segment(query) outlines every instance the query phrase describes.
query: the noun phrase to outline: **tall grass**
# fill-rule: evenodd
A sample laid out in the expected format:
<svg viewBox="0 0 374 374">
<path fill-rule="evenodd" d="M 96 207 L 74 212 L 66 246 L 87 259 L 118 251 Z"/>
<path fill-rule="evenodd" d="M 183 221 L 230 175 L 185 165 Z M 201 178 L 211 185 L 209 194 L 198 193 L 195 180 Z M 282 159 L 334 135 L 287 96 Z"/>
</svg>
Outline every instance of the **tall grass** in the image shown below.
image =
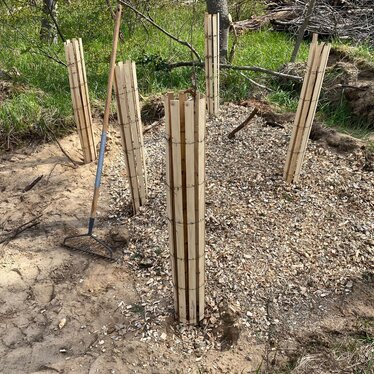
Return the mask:
<svg viewBox="0 0 374 374">
<path fill-rule="evenodd" d="M 41 9 L 20 1 L 11 15 L 7 14 L 2 2 L 0 17 L 1 32 L 0 69 L 13 72 L 17 84 L 26 87 L 32 93 L 18 97 L 17 93 L 7 98 L 5 103 L 0 108 L 1 131 L 3 135 L 10 132 L 30 134 L 31 122 L 35 121 L 38 129 L 43 123 L 40 108 L 58 118 L 71 119 L 72 110 L 69 86 L 63 46 L 61 38 L 56 45 L 44 45 L 39 41 Z M 134 59 L 137 63 L 139 85 L 141 96 L 147 96 L 162 93 L 169 90 L 181 90 L 190 87 L 192 78 L 196 73 L 199 89 L 205 91 L 203 70 L 187 67 L 169 70 L 164 67 L 168 62 L 187 61 L 192 59 L 191 52 L 188 48 L 175 42 L 146 22 L 133 14 L 130 10 L 125 9 L 121 31 L 123 38 L 119 45 L 117 60 Z M 58 20 L 60 28 L 66 39 L 81 37 L 83 42 L 91 101 L 103 101 L 105 94 L 112 39 L 113 22 L 105 2 L 96 0 L 81 0 L 70 2 L 60 2 Z M 263 30 L 244 34 L 240 36 L 233 63 L 237 65 L 256 65 L 270 69 L 276 70 L 289 60 L 293 46 L 293 40 L 285 34 Z M 193 44 L 202 57 L 204 52 L 203 22 L 205 7 L 204 1 L 198 1 L 194 7 L 161 1 L 151 6 L 147 2 L 141 3 L 145 12 L 171 33 Z M 254 90 L 251 84 L 240 72 L 222 71 L 221 95 L 224 101 L 245 99 Z M 276 90 L 268 99 L 290 108 L 295 108 L 295 98 L 283 91 L 266 75 L 246 71 L 245 75 L 267 85 Z M 305 60 L 308 52 L 308 44 L 303 42 L 299 55 L 299 60 Z M 34 114 L 28 115 L 31 110 Z"/>
</svg>

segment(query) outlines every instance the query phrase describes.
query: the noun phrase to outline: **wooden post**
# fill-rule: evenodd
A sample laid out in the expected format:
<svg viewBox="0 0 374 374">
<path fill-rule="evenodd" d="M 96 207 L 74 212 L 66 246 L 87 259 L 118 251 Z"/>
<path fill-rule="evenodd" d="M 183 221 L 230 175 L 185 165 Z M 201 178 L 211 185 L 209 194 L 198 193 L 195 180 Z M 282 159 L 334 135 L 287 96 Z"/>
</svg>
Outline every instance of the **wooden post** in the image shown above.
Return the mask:
<svg viewBox="0 0 374 374">
<path fill-rule="evenodd" d="M 303 84 L 298 107 L 296 113 L 292 135 L 288 150 L 284 171 L 284 179 L 289 183 L 293 182 L 296 183 L 299 179 L 302 165 L 305 153 L 319 98 L 331 46 L 332 45 L 323 43 L 317 44 L 317 35 L 314 35 L 309 54 L 306 73 Z"/>
<path fill-rule="evenodd" d="M 204 26 L 205 34 L 205 66 L 206 86 L 206 90 L 208 113 L 211 115 L 218 115 L 219 109 L 219 33 L 220 29 L 219 24 L 219 14 L 210 14 L 206 13 Z"/>
<path fill-rule="evenodd" d="M 185 94 L 179 95 L 179 100 L 175 99 L 173 94 L 169 94 L 165 99 L 165 116 L 167 141 L 166 150 L 166 168 L 167 204 L 170 254 L 172 267 L 176 316 L 180 322 L 196 324 L 204 318 L 205 258 L 205 225 L 204 221 L 205 207 L 205 98 L 201 98 L 198 93 L 195 98 L 187 98 Z"/>
<path fill-rule="evenodd" d="M 85 164 L 96 160 L 97 155 L 92 125 L 92 115 L 89 100 L 89 96 L 86 73 L 82 42 L 81 39 L 73 39 L 72 41 L 68 40 L 64 43 L 67 63 L 68 67 L 69 81 L 71 92 L 74 115 L 75 120 L 82 149 Z"/>
<path fill-rule="evenodd" d="M 147 192 L 146 171 L 143 137 L 143 132 L 140 114 L 139 97 L 136 74 L 136 67 L 134 62 L 130 61 L 120 62 L 115 66 L 115 87 L 118 117 L 118 121 L 120 128 L 123 149 L 125 154 L 125 159 L 132 199 L 133 210 L 135 215 L 139 210 L 140 206 L 145 204 Z"/>
</svg>

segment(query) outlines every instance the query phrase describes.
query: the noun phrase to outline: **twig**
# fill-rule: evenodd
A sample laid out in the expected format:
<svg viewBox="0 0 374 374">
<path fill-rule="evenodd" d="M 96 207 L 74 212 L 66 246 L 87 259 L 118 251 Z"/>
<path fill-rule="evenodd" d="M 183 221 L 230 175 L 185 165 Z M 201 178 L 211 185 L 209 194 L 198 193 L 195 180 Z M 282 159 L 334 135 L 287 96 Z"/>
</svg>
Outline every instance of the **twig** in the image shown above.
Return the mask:
<svg viewBox="0 0 374 374">
<path fill-rule="evenodd" d="M 274 71 L 256 66 L 239 66 L 228 64 L 220 64 L 220 69 L 226 69 L 240 71 L 251 71 L 263 73 L 279 77 L 286 78 L 300 82 L 304 79 L 298 76 L 292 75 L 287 74 Z M 175 68 L 182 67 L 192 67 L 190 66 L 202 67 L 205 65 L 198 61 L 182 61 L 176 63 L 162 64 L 162 67 L 165 67 L 170 70 Z"/>
<path fill-rule="evenodd" d="M 254 108 L 253 110 L 246 120 L 240 125 L 231 132 L 229 133 L 228 137 L 229 139 L 233 139 L 235 136 L 235 134 L 246 126 L 248 125 L 251 120 L 258 112 L 258 108 Z"/>
<path fill-rule="evenodd" d="M 239 72 L 240 76 L 241 75 L 251 83 L 256 86 L 271 92 L 273 92 L 273 90 L 264 85 L 261 84 L 255 81 L 244 74 L 245 73 Z"/>
<path fill-rule="evenodd" d="M 146 20 L 159 30 L 172 39 L 180 44 L 185 46 L 189 48 L 191 52 L 195 55 L 199 62 L 202 62 L 202 58 L 196 50 L 191 44 L 186 41 L 180 39 L 173 35 L 169 32 L 160 26 L 150 18 L 141 12 L 130 4 L 122 0 L 119 0 L 119 3 L 127 7 Z"/>
<path fill-rule="evenodd" d="M 115 13 L 112 8 L 110 1 L 111 0 L 106 0 L 106 3 L 109 11 L 113 20 L 115 20 Z"/>
<path fill-rule="evenodd" d="M 154 122 L 150 125 L 147 126 L 143 128 L 143 134 L 144 134 L 156 127 L 162 124 L 162 122 L 160 121 L 156 121 Z"/>
<path fill-rule="evenodd" d="M 65 67 L 67 67 L 67 64 L 65 63 L 57 57 L 55 57 L 51 55 L 47 52 L 45 51 L 41 48 L 37 46 L 33 48 L 35 49 L 30 48 L 29 52 L 31 53 L 38 54 L 42 55 L 48 58 Z"/>
<path fill-rule="evenodd" d="M 57 144 L 59 147 L 61 151 L 74 165 L 76 167 L 83 164 L 82 162 L 78 162 L 72 159 L 70 156 L 64 149 L 58 140 L 57 137 L 54 132 L 50 129 L 48 125 L 45 124 L 45 127 L 50 134 L 51 134 L 53 139 Z"/>
<path fill-rule="evenodd" d="M 23 189 L 23 192 L 26 192 L 30 190 L 42 179 L 44 175 L 41 175 L 35 179 L 28 185 Z"/>
<path fill-rule="evenodd" d="M 36 226 L 36 225 L 40 224 L 40 221 L 38 221 L 42 216 L 43 215 L 38 215 L 40 216 L 35 217 L 29 221 L 19 226 L 12 231 L 12 233 L 5 238 L 0 240 L 0 244 L 5 243 L 5 245 L 15 238 L 20 234 L 25 231 L 31 228 Z"/>
</svg>

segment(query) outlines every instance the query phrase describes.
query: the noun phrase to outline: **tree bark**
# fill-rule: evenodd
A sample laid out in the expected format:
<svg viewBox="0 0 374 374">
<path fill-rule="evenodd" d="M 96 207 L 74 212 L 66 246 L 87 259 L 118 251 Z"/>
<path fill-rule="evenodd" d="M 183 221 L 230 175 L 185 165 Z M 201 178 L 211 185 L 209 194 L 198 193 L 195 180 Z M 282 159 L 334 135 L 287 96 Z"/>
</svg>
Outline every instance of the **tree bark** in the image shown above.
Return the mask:
<svg viewBox="0 0 374 374">
<path fill-rule="evenodd" d="M 50 43 L 57 43 L 57 30 L 55 22 L 57 22 L 57 7 L 56 0 L 43 0 L 43 16 L 41 22 L 40 38 L 44 41 Z"/>
<path fill-rule="evenodd" d="M 226 63 L 228 55 L 228 45 L 229 29 L 231 22 L 231 18 L 229 13 L 228 8 L 227 0 L 206 0 L 207 8 L 208 13 L 212 14 L 216 13 L 220 14 L 220 53 L 220 59 L 221 63 Z"/>
</svg>

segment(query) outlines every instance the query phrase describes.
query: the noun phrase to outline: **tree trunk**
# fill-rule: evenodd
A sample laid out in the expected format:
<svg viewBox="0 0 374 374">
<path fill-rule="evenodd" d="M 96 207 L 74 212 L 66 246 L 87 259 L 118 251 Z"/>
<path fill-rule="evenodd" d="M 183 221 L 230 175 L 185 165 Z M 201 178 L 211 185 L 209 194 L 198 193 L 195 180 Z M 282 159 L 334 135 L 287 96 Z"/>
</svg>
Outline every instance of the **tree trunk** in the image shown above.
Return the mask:
<svg viewBox="0 0 374 374">
<path fill-rule="evenodd" d="M 312 14 L 316 1 L 317 0 L 309 0 L 308 4 L 306 4 L 307 9 L 306 10 L 306 14 L 303 22 L 298 32 L 297 39 L 295 43 L 294 50 L 293 50 L 290 62 L 292 63 L 295 62 L 302 41 L 304 37 L 305 32 Z"/>
<path fill-rule="evenodd" d="M 41 22 L 40 38 L 44 41 L 50 43 L 57 43 L 57 31 L 55 22 L 57 18 L 57 7 L 56 0 L 43 0 L 43 16 Z"/>
<path fill-rule="evenodd" d="M 227 0 L 206 0 L 207 8 L 208 13 L 212 14 L 217 13 L 221 14 L 220 15 L 220 59 L 221 63 L 226 63 L 228 54 L 228 45 L 229 29 L 231 21 L 231 18 L 228 11 L 228 7 Z"/>
</svg>

